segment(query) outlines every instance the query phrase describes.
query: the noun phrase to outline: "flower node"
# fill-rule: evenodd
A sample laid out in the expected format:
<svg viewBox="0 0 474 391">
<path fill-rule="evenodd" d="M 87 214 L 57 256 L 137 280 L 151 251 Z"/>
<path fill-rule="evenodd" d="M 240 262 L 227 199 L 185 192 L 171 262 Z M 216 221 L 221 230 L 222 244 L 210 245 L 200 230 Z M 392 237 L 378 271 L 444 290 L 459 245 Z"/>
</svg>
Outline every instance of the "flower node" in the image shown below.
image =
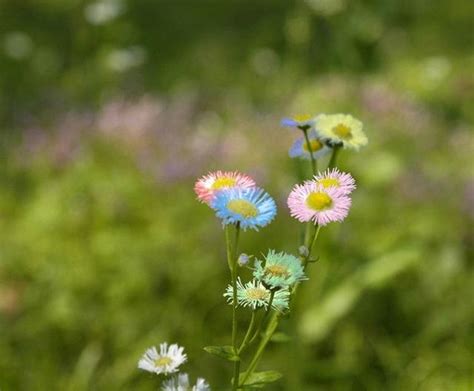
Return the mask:
<svg viewBox="0 0 474 391">
<path fill-rule="evenodd" d="M 326 188 L 331 187 L 339 187 L 340 185 L 338 179 L 334 178 L 322 178 L 324 179 L 319 179 L 317 182 Z"/>
<path fill-rule="evenodd" d="M 216 190 L 224 188 L 231 187 L 235 186 L 237 181 L 236 180 L 235 178 L 227 177 L 219 177 L 221 178 L 217 178 L 212 185 L 211 184 L 212 189 Z"/>
<path fill-rule="evenodd" d="M 227 208 L 234 213 L 236 213 L 246 218 L 253 217 L 257 216 L 258 213 L 258 209 L 253 204 L 248 201 L 240 199 L 235 199 L 237 200 L 230 200 L 227 205 Z"/>
<path fill-rule="evenodd" d="M 156 360 L 155 361 L 155 365 L 158 367 L 162 367 L 170 364 L 174 361 L 169 357 L 165 356 L 161 357 L 160 357 Z"/>
<path fill-rule="evenodd" d="M 285 277 L 285 278 L 289 276 L 289 274 L 288 270 L 285 266 L 279 265 L 270 265 L 265 268 L 265 275 L 270 276 Z"/>
<path fill-rule="evenodd" d="M 247 295 L 250 299 L 255 300 L 264 300 L 268 298 L 269 297 L 269 293 L 268 290 L 264 289 L 256 288 L 251 288 L 247 290 Z"/>
<path fill-rule="evenodd" d="M 332 203 L 332 201 L 331 197 L 327 194 L 323 192 L 313 192 L 308 195 L 308 196 L 306 200 L 306 204 L 312 209 L 317 211 L 321 211 L 331 207 Z"/>
<path fill-rule="evenodd" d="M 346 125 L 339 123 L 341 124 L 339 124 L 333 128 L 333 132 L 338 136 L 343 139 L 350 139 L 352 136 L 351 128 Z"/>
</svg>

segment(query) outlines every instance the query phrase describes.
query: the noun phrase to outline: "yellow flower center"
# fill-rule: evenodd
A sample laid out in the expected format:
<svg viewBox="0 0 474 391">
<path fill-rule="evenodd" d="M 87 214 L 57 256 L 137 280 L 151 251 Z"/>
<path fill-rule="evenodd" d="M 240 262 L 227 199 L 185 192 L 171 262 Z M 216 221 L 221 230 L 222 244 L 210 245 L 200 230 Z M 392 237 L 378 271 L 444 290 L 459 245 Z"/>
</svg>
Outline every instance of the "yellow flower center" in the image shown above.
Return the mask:
<svg viewBox="0 0 474 391">
<path fill-rule="evenodd" d="M 169 357 L 165 356 L 161 357 L 159 357 L 159 358 L 155 360 L 155 366 L 160 367 L 162 367 L 171 364 L 173 360 Z"/>
<path fill-rule="evenodd" d="M 265 268 L 265 273 L 266 275 L 270 275 L 278 277 L 288 277 L 289 273 L 287 267 L 280 265 L 270 265 Z"/>
<path fill-rule="evenodd" d="M 240 215 L 246 218 L 254 217 L 258 215 L 258 210 L 255 206 L 255 205 L 248 201 L 239 199 L 240 200 L 230 200 L 227 204 L 227 208 L 231 211 Z"/>
<path fill-rule="evenodd" d="M 323 146 L 323 145 L 320 141 L 316 139 L 313 139 L 309 141 L 309 147 L 312 152 L 314 152 L 320 150 Z M 308 150 L 308 144 L 306 142 L 303 144 L 303 148 L 306 152 L 310 152 Z"/>
<path fill-rule="evenodd" d="M 247 297 L 252 300 L 261 300 L 265 299 L 269 297 L 269 293 L 266 289 L 260 288 L 248 288 L 246 294 L 247 292 Z"/>
<path fill-rule="evenodd" d="M 306 203 L 308 207 L 312 209 L 317 211 L 321 211 L 326 209 L 330 207 L 332 204 L 332 200 L 329 196 L 329 195 L 323 192 L 311 192 L 306 199 Z"/>
<path fill-rule="evenodd" d="M 319 179 L 318 182 L 319 183 L 325 188 L 332 187 L 339 187 L 340 185 L 338 179 L 334 178 L 321 178 L 323 179 Z"/>
<path fill-rule="evenodd" d="M 344 124 L 340 123 L 332 129 L 334 133 L 338 136 L 343 139 L 348 139 L 352 137 L 351 128 Z"/>
<path fill-rule="evenodd" d="M 219 177 L 221 178 L 217 178 L 211 186 L 212 189 L 217 190 L 223 188 L 232 187 L 236 185 L 236 179 L 231 177 Z"/>
<path fill-rule="evenodd" d="M 296 121 L 301 122 L 307 121 L 311 119 L 311 115 L 307 114 L 298 114 L 300 115 L 296 115 L 292 118 Z"/>
</svg>

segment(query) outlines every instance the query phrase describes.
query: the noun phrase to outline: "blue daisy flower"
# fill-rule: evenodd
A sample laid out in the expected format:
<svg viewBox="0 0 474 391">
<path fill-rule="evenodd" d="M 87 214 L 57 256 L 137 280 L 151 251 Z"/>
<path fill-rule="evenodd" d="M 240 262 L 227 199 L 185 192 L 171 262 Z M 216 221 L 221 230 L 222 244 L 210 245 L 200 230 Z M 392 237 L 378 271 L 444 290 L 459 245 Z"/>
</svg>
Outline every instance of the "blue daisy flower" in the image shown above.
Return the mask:
<svg viewBox="0 0 474 391">
<path fill-rule="evenodd" d="M 310 149 L 314 159 L 317 159 L 323 157 L 331 151 L 331 148 L 325 145 L 317 136 L 316 131 L 311 131 L 308 135 L 308 137 L 310 144 L 309 148 L 304 137 L 298 138 L 293 144 L 289 150 L 289 157 L 294 158 L 310 159 Z"/>
<path fill-rule="evenodd" d="M 303 115 L 296 115 L 292 117 L 283 118 L 280 123 L 282 127 L 296 127 L 302 129 L 308 129 L 312 127 L 315 123 L 315 119 L 314 117 L 310 115 L 305 114 Z"/>
<path fill-rule="evenodd" d="M 224 224 L 233 224 L 240 223 L 240 227 L 244 230 L 248 228 L 258 230 L 259 227 L 264 227 L 272 221 L 276 214 L 276 204 L 269 194 L 259 188 L 230 188 L 218 192 L 212 201 L 211 206 L 216 212 L 217 217 L 221 218 Z"/>
</svg>

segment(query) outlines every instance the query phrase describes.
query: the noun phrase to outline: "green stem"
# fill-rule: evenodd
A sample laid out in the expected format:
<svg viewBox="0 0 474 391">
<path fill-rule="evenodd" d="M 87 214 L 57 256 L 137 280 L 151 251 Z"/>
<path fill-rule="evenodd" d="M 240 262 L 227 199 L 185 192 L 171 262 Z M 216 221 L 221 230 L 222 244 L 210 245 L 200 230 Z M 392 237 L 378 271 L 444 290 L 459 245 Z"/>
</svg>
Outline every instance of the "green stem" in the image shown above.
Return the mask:
<svg viewBox="0 0 474 391">
<path fill-rule="evenodd" d="M 247 344 L 252 333 L 254 325 L 255 325 L 256 313 L 255 309 L 254 311 L 252 311 L 251 319 L 246 333 L 244 338 L 238 350 L 238 354 L 240 354 L 247 346 Z"/>
<path fill-rule="evenodd" d="M 308 134 L 307 129 L 304 129 L 303 131 L 305 139 L 308 152 L 310 156 L 312 170 L 312 174 L 315 175 L 316 175 L 317 171 L 317 163 L 313 155 L 311 145 Z"/>
<path fill-rule="evenodd" d="M 341 146 L 334 146 L 333 150 L 328 166 L 328 168 L 333 168 L 336 166 L 337 160 Z"/>
<path fill-rule="evenodd" d="M 255 331 L 253 335 L 250 340 L 249 339 L 248 345 L 250 345 L 253 343 L 260 333 L 262 328 L 264 315 L 260 319 Z"/>
<path fill-rule="evenodd" d="M 304 233 L 303 246 L 304 246 L 309 249 L 309 242 L 311 233 L 311 229 L 314 225 L 314 223 L 310 221 L 306 223 L 305 234 Z"/>
<path fill-rule="evenodd" d="M 232 257 L 233 252 L 233 248 L 231 239 L 230 234 L 230 225 L 226 225 L 225 227 L 225 231 L 226 249 L 228 266 L 232 277 L 233 267 L 233 255 Z"/>
<path fill-rule="evenodd" d="M 308 247 L 308 254 L 305 258 L 303 262 L 303 268 L 306 269 L 308 262 L 311 256 L 312 251 L 317 239 L 318 238 L 321 227 L 320 225 L 316 225 L 316 229 L 315 230 L 312 238 L 310 243 Z"/>
<path fill-rule="evenodd" d="M 232 308 L 232 345 L 236 353 L 238 348 L 237 343 L 237 273 L 237 249 L 240 231 L 240 226 L 238 222 L 235 229 L 235 236 L 233 240 L 230 239 L 230 225 L 226 225 L 225 232 L 226 239 L 227 259 L 231 273 L 233 293 Z M 234 362 L 234 373 L 232 390 L 238 390 L 238 383 L 240 368 L 240 360 Z"/>
<path fill-rule="evenodd" d="M 239 387 L 240 369 L 240 363 L 241 365 L 240 358 L 239 360 L 234 362 L 234 373 L 233 378 L 232 389 L 233 391 L 237 391 Z"/>
</svg>

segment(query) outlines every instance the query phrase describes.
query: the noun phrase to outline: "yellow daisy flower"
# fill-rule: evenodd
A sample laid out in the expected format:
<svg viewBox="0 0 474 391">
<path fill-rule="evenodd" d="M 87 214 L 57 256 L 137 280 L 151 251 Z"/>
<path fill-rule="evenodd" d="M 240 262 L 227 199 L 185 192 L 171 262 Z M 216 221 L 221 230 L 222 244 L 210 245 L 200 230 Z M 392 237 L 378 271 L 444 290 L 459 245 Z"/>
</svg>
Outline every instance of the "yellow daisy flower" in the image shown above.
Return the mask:
<svg viewBox="0 0 474 391">
<path fill-rule="evenodd" d="M 342 145 L 343 148 L 358 150 L 361 146 L 365 146 L 368 142 L 367 136 L 365 134 L 362 130 L 363 126 L 362 122 L 348 114 L 320 114 L 316 120 L 315 129 L 319 137 L 332 145 Z"/>
</svg>

